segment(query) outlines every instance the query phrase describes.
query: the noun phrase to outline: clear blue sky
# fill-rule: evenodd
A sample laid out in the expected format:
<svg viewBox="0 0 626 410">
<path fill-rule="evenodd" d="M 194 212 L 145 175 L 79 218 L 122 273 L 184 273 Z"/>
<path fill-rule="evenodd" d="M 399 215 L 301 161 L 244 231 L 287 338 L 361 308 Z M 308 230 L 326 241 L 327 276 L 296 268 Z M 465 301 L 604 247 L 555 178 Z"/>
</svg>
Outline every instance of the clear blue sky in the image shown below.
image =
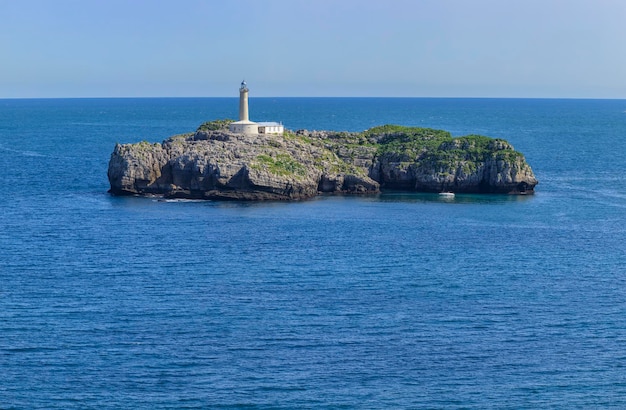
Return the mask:
<svg viewBox="0 0 626 410">
<path fill-rule="evenodd" d="M 238 83 L 246 78 L 253 96 L 552 97 L 581 98 L 626 98 L 626 0 L 170 0 L 0 0 L 0 98 L 48 97 L 237 96 Z"/>
</svg>

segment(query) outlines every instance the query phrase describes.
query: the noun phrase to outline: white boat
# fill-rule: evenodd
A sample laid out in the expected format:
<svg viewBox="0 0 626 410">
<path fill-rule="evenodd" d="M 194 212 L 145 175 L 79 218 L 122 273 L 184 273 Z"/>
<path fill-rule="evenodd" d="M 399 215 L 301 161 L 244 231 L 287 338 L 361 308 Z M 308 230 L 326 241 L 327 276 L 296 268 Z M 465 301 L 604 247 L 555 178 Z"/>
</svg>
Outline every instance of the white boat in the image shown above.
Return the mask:
<svg viewBox="0 0 626 410">
<path fill-rule="evenodd" d="M 456 195 L 452 192 L 441 192 L 440 191 L 439 196 L 451 198 L 455 196 Z"/>
</svg>

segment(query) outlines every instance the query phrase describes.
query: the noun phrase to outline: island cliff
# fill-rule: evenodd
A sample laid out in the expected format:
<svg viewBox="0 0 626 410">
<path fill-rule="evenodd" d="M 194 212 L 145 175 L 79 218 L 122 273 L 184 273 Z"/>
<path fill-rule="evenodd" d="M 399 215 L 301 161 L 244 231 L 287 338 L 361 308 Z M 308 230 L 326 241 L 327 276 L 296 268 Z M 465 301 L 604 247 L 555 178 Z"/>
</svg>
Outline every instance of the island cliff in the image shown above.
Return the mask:
<svg viewBox="0 0 626 410">
<path fill-rule="evenodd" d="M 303 130 L 276 135 L 264 134 L 244 135 L 228 131 L 228 120 L 205 123 L 195 132 L 171 137 L 160 143 L 117 144 L 110 158 L 108 173 L 112 193 L 118 195 L 159 195 L 175 198 L 251 200 L 288 200 L 309 198 L 321 193 L 365 194 L 378 192 L 382 189 L 427 192 L 532 194 L 537 181 L 524 156 L 503 140 L 474 135 L 454 138 L 446 131 L 389 125 L 373 128 L 361 133 Z"/>
</svg>

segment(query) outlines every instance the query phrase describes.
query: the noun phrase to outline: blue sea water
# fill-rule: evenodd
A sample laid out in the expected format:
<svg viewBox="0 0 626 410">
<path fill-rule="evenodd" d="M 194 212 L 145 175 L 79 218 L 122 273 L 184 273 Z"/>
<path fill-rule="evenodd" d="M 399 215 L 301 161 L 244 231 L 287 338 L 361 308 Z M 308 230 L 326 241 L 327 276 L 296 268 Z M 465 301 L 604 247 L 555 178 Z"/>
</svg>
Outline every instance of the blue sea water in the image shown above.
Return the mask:
<svg viewBox="0 0 626 410">
<path fill-rule="evenodd" d="M 387 123 L 446 129 L 456 136 L 475 133 L 506 139 L 525 155 L 540 182 L 533 197 L 457 195 L 452 201 L 425 194 L 388 193 L 365 197 L 325 197 L 294 203 L 254 203 L 170 201 L 108 195 L 107 162 L 116 142 L 160 141 L 171 135 L 193 130 L 203 121 L 237 115 L 237 99 L 76 99 L 0 100 L 0 409 L 60 408 L 620 408 L 626 404 L 626 100 L 275 98 L 250 99 L 251 119 L 282 121 L 288 129 L 327 129 L 357 131 Z"/>
</svg>

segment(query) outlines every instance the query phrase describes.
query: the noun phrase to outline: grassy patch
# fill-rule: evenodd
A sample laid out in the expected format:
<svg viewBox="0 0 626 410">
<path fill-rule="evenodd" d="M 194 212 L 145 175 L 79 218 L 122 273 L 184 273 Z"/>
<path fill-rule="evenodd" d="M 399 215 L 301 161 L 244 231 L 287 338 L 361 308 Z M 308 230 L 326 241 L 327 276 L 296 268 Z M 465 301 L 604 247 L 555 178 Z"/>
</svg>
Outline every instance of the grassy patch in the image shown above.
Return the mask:
<svg viewBox="0 0 626 410">
<path fill-rule="evenodd" d="M 296 161 L 290 156 L 286 154 L 277 154 L 276 156 L 272 156 L 264 154 L 261 154 L 256 157 L 257 164 L 262 168 L 267 169 L 271 174 L 282 176 L 306 176 L 306 168 L 301 164 Z"/>
<path fill-rule="evenodd" d="M 437 130 L 427 128 L 407 127 L 392 125 L 383 125 L 385 126 L 375 127 L 362 133 L 366 137 L 376 136 L 378 140 L 378 154 L 395 154 L 405 158 L 417 160 L 422 154 L 428 151 L 436 150 L 441 144 L 452 140 L 451 134 L 447 131 Z"/>
<path fill-rule="evenodd" d="M 307 144 L 314 145 L 318 145 L 320 144 L 315 144 L 314 140 L 308 137 L 301 134 L 296 134 L 288 131 L 284 131 L 283 138 L 286 140 L 296 140 Z"/>
<path fill-rule="evenodd" d="M 208 131 L 227 130 L 230 123 L 234 122 L 234 120 L 228 119 L 216 119 L 218 120 L 208 121 L 202 124 L 198 127 L 197 131 Z"/>
</svg>

